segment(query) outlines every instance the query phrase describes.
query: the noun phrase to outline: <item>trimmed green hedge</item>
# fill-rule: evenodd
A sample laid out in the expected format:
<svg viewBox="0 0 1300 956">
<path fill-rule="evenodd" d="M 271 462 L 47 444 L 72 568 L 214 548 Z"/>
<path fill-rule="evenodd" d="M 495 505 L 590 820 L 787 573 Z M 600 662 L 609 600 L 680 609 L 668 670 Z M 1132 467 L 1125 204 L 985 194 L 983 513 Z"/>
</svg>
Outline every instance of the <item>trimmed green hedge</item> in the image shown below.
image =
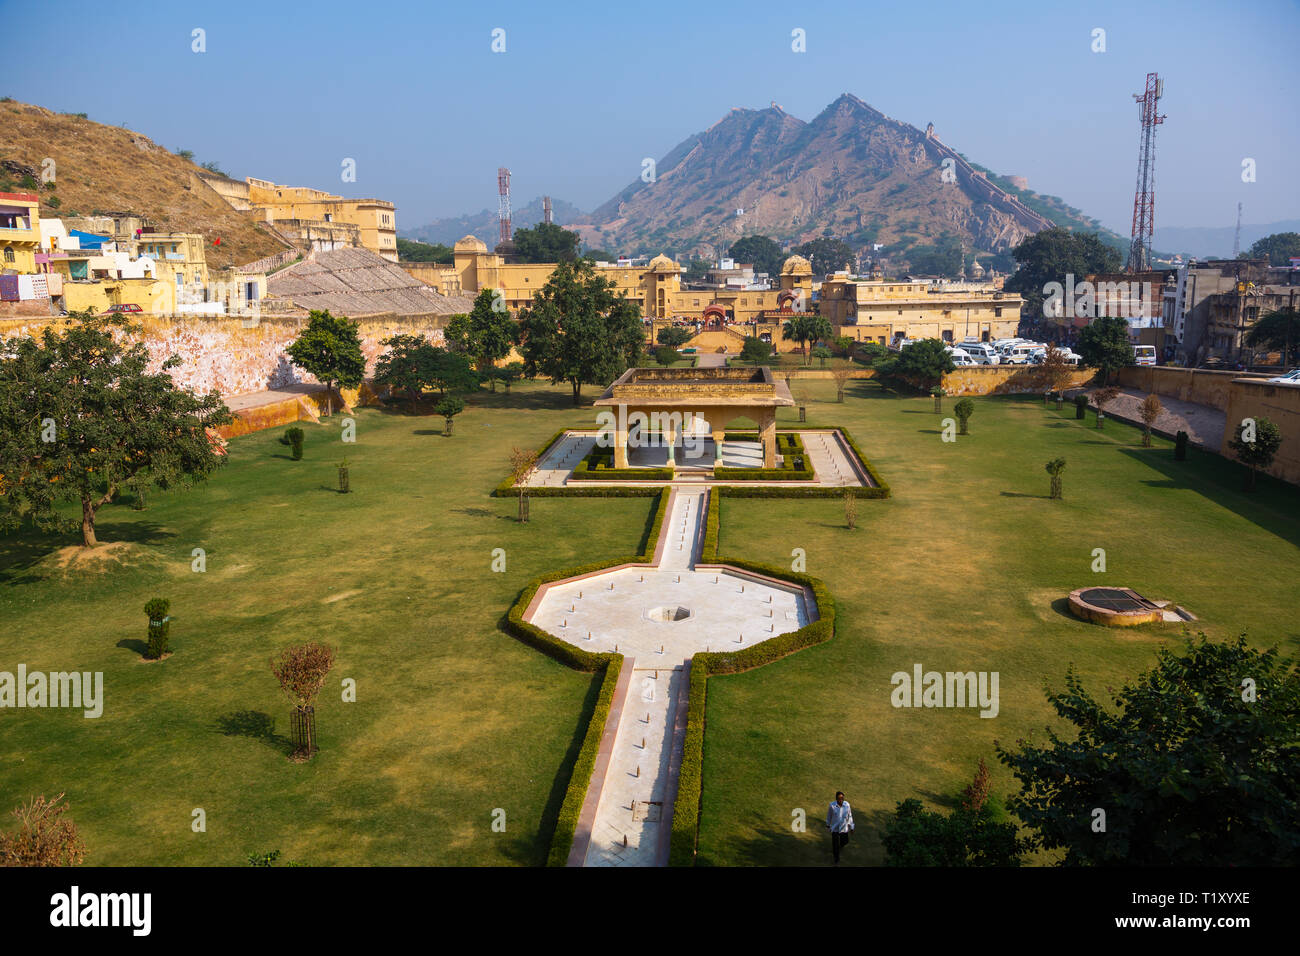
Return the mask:
<svg viewBox="0 0 1300 956">
<path fill-rule="evenodd" d="M 604 676 L 582 746 L 576 759 L 557 820 L 548 855 L 547 866 L 564 867 L 572 848 L 577 825 L 590 783 L 623 661 L 623 655 L 611 655 L 604 669 Z"/>
<path fill-rule="evenodd" d="M 700 563 L 724 563 L 733 567 L 805 585 L 812 589 L 818 608 L 819 618 L 795 631 L 784 634 L 736 652 L 702 652 L 692 656 L 687 720 L 677 795 L 674 805 L 669 860 L 671 866 L 693 866 L 697 841 L 702 785 L 703 751 L 708 677 L 715 674 L 736 673 L 764 665 L 807 647 L 824 642 L 834 636 L 835 606 L 832 596 L 819 579 L 780 567 L 717 556 L 720 521 L 720 496 L 711 496 Z"/>
<path fill-rule="evenodd" d="M 815 479 L 815 471 L 810 467 L 800 469 L 792 467 L 767 469 L 759 468 L 715 467 L 713 473 L 714 478 L 720 480 L 763 481 L 810 481 Z"/>
<path fill-rule="evenodd" d="M 600 739 L 603 734 L 619 672 L 624 658 L 621 654 L 588 652 L 574 646 L 523 620 L 523 615 L 542 584 L 623 564 L 649 562 L 666 518 L 671 488 L 644 490 L 659 496 L 659 501 L 648 517 L 648 525 L 638 553 L 610 561 L 598 562 L 548 573 L 529 582 L 507 614 L 505 624 L 507 632 L 565 665 L 587 672 L 603 672 L 604 677 L 595 708 L 568 783 L 548 855 L 548 866 L 565 866 L 593 769 Z"/>
</svg>

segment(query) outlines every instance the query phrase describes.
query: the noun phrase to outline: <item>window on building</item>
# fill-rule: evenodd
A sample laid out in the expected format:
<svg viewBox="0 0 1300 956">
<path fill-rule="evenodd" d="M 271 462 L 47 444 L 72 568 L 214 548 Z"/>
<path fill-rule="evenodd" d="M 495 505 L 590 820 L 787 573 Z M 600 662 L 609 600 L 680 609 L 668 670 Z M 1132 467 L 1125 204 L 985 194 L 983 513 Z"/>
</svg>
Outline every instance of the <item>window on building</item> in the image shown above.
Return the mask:
<svg viewBox="0 0 1300 956">
<path fill-rule="evenodd" d="M 16 262 L 16 258 L 14 250 L 11 246 L 6 246 L 4 250 L 4 261 L 10 263 Z"/>
<path fill-rule="evenodd" d="M 1002 307 L 995 307 L 994 309 L 995 317 L 1000 318 L 1002 315 Z"/>
<path fill-rule="evenodd" d="M 953 332 L 950 330 L 944 330 L 941 334 L 942 340 L 946 343 L 952 344 L 953 340 Z"/>
</svg>

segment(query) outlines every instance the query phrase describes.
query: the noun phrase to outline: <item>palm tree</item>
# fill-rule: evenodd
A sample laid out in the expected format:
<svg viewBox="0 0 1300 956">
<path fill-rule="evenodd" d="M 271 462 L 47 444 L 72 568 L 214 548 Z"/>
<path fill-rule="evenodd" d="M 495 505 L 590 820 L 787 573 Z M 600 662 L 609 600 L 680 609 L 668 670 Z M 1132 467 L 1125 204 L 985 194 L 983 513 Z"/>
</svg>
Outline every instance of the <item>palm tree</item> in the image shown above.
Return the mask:
<svg viewBox="0 0 1300 956">
<path fill-rule="evenodd" d="M 799 315 L 785 321 L 782 328 L 782 337 L 799 343 L 800 350 L 804 352 L 804 347 L 810 336 L 806 316 Z"/>
</svg>

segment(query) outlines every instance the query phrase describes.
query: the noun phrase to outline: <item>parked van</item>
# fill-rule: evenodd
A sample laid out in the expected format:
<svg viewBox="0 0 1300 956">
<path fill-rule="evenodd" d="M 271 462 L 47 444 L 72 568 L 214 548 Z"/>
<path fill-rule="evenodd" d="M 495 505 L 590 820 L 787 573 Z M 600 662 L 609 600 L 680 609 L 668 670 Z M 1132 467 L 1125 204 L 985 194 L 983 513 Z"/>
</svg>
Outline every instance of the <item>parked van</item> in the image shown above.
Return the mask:
<svg viewBox="0 0 1300 956">
<path fill-rule="evenodd" d="M 998 365 L 1000 360 L 998 355 L 992 346 L 986 343 L 974 342 L 963 342 L 960 346 L 961 350 L 965 352 L 979 365 Z"/>
<path fill-rule="evenodd" d="M 1002 359 L 1005 364 L 1027 364 L 1034 353 L 1045 352 L 1046 346 L 1036 343 L 1021 342 L 1007 349 Z"/>
<path fill-rule="evenodd" d="M 959 367 L 972 366 L 979 364 L 976 360 L 964 351 L 959 349 L 954 349 L 949 354 L 954 365 Z"/>
<path fill-rule="evenodd" d="M 1134 349 L 1136 357 L 1136 364 L 1140 366 L 1153 366 L 1157 365 L 1157 356 L 1155 346 L 1149 345 L 1136 345 Z"/>
</svg>

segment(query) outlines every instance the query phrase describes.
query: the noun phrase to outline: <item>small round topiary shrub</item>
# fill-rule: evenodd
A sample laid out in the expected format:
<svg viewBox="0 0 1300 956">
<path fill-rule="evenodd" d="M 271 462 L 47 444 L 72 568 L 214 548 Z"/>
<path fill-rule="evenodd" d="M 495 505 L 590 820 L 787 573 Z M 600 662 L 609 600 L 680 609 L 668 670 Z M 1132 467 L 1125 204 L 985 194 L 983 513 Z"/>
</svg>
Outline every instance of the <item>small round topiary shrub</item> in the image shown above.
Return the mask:
<svg viewBox="0 0 1300 956">
<path fill-rule="evenodd" d="M 145 658 L 152 660 L 160 659 L 168 650 L 170 619 L 169 613 L 170 601 L 162 598 L 152 598 L 143 608 L 149 620 Z"/>
</svg>

